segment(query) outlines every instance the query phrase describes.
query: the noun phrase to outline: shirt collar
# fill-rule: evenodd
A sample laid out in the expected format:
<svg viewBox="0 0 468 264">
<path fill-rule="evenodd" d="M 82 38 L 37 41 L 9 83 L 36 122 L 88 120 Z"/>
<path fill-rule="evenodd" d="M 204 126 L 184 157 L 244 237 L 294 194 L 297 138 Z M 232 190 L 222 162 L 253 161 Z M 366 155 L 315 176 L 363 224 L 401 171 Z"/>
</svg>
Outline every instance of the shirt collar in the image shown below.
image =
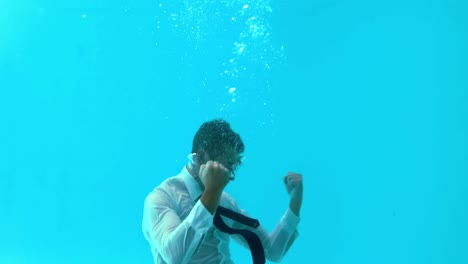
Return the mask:
<svg viewBox="0 0 468 264">
<path fill-rule="evenodd" d="M 183 181 L 187 188 L 191 198 L 193 202 L 194 201 L 198 198 L 199 198 L 203 191 L 200 185 L 187 170 L 186 166 L 185 165 L 181 172 L 181 176 Z"/>
</svg>

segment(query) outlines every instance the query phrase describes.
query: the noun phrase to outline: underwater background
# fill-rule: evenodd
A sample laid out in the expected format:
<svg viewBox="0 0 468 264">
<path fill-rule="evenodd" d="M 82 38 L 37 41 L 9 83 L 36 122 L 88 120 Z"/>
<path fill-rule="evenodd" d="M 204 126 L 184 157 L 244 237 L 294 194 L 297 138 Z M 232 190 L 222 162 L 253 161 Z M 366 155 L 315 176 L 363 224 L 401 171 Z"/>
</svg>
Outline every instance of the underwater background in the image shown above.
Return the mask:
<svg viewBox="0 0 468 264">
<path fill-rule="evenodd" d="M 446 1 L 240 0 L 187 0 L 15 1 L 1 0 L 0 5 L 0 264 L 79 263 L 152 263 L 151 251 L 140 229 L 145 196 L 164 179 L 177 174 L 187 161 L 194 135 L 201 123 L 218 117 L 226 119 L 241 136 L 246 146 L 245 161 L 236 178 L 227 188 L 240 205 L 271 231 L 288 206 L 288 197 L 281 179 L 289 171 L 302 172 L 304 179 L 304 197 L 298 238 L 281 263 L 335 263 L 468 264 L 468 139 L 468 1 Z M 250 253 L 233 242 L 231 252 L 235 263 L 251 263 Z"/>
</svg>

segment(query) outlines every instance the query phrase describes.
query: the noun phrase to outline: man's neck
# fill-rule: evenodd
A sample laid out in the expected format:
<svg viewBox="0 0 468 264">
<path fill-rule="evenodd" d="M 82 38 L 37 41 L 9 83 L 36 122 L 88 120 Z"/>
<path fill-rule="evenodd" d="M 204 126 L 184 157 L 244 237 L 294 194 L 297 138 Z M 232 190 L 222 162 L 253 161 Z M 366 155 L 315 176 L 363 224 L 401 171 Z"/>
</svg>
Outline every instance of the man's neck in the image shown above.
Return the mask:
<svg viewBox="0 0 468 264">
<path fill-rule="evenodd" d="M 201 189 L 204 190 L 204 186 L 201 181 L 199 177 L 198 176 L 199 173 L 193 170 L 193 168 L 187 164 L 186 167 L 187 170 L 192 177 L 197 181 L 200 186 Z"/>
</svg>

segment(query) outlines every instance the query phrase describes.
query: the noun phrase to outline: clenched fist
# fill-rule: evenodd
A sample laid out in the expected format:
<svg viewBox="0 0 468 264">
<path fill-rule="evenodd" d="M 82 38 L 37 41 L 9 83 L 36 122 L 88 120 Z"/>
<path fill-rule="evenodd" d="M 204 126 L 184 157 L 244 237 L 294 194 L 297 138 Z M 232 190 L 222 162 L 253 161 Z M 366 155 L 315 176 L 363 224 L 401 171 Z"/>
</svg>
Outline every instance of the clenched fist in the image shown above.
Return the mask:
<svg viewBox="0 0 468 264">
<path fill-rule="evenodd" d="M 205 164 L 201 165 L 200 169 L 199 174 L 200 179 L 205 187 L 205 190 L 209 191 L 218 192 L 222 192 L 225 187 L 229 181 L 230 174 L 228 170 L 220 163 L 213 161 L 209 161 Z"/>
<path fill-rule="evenodd" d="M 290 209 L 297 215 L 299 215 L 302 204 L 303 188 L 303 184 L 302 175 L 297 173 L 291 172 L 290 172 L 285 176 L 284 176 L 283 180 L 287 191 L 290 196 Z"/>
</svg>

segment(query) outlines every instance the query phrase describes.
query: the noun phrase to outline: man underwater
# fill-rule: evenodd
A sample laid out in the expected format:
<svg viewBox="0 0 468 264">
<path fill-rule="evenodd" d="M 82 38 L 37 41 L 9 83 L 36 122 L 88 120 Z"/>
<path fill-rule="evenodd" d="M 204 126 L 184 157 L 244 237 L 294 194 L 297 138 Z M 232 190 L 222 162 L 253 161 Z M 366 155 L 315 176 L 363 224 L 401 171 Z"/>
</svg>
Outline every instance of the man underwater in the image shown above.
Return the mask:
<svg viewBox="0 0 468 264">
<path fill-rule="evenodd" d="M 290 198 L 289 206 L 276 226 L 271 233 L 266 230 L 254 219 L 247 217 L 247 213 L 239 207 L 235 200 L 223 190 L 229 182 L 234 179 L 236 168 L 241 165 L 244 146 L 241 136 L 232 130 L 229 123 L 221 119 L 215 119 L 202 124 L 193 138 L 192 152 L 189 156 L 189 161 L 179 174 L 168 178 L 147 195 L 145 200 L 142 225 L 143 233 L 151 248 L 155 264 L 186 264 L 184 263 L 196 264 L 201 263 L 205 264 L 218 263 L 225 264 L 234 263 L 231 258 L 229 246 L 230 238 L 251 251 L 254 263 L 263 263 L 267 260 L 274 262 L 280 262 L 298 235 L 297 229 L 302 202 L 303 190 L 302 174 L 290 172 L 282 179 Z"/>
</svg>

